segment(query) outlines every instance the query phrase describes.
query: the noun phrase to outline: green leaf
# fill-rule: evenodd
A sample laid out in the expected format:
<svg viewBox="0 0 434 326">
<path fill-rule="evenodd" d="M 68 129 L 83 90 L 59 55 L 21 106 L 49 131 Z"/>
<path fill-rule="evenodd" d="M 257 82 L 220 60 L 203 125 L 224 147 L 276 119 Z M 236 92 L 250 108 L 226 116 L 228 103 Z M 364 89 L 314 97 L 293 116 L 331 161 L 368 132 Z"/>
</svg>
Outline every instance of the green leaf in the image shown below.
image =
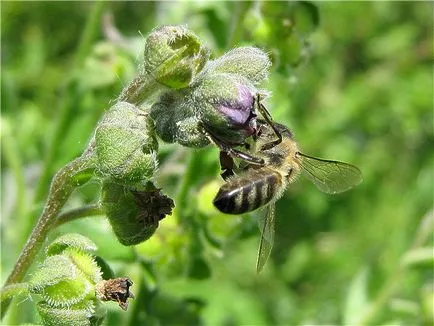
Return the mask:
<svg viewBox="0 0 434 326">
<path fill-rule="evenodd" d="M 29 284 L 27 283 L 15 283 L 4 287 L 1 291 L 1 301 L 2 303 L 7 300 L 15 296 L 19 295 L 24 294 L 28 295 L 29 289 Z"/>
<path fill-rule="evenodd" d="M 369 303 L 367 294 L 368 278 L 368 270 L 365 266 L 353 279 L 351 282 L 348 293 L 346 299 L 343 321 L 343 325 L 353 325 L 357 323 L 360 319 L 367 307 Z"/>
<path fill-rule="evenodd" d="M 403 266 L 408 267 L 427 267 L 432 269 L 434 265 L 434 248 L 428 247 L 422 247 L 411 250 L 405 254 L 401 262 Z"/>
</svg>

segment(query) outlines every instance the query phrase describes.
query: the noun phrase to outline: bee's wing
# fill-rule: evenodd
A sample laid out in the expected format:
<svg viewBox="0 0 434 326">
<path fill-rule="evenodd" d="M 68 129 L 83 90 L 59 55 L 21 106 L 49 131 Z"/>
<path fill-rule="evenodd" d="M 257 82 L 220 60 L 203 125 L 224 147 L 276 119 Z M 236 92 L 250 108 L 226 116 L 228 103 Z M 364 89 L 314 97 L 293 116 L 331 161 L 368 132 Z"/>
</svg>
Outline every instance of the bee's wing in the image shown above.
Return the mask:
<svg viewBox="0 0 434 326">
<path fill-rule="evenodd" d="M 272 247 L 274 242 L 275 224 L 275 206 L 273 202 L 272 204 L 268 205 L 266 214 L 263 220 L 263 224 L 261 228 L 261 236 L 259 248 L 258 252 L 257 265 L 257 274 L 262 270 L 270 255 Z"/>
<path fill-rule="evenodd" d="M 361 171 L 356 167 L 350 164 L 337 161 L 325 160 L 312 157 L 305 154 L 299 153 L 302 157 L 302 161 L 301 165 L 304 173 L 316 186 L 320 190 L 326 193 L 333 194 L 343 192 L 361 183 L 363 179 Z"/>
</svg>

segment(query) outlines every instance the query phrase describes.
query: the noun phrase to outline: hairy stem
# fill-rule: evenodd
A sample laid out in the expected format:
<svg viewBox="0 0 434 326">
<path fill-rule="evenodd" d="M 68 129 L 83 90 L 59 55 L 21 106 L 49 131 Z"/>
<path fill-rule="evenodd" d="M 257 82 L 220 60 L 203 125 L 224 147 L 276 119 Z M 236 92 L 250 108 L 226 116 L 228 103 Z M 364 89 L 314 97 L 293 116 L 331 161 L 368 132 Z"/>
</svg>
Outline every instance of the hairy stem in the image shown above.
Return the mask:
<svg viewBox="0 0 434 326">
<path fill-rule="evenodd" d="M 12 284 L 21 282 L 47 236 L 48 233 L 56 222 L 56 217 L 74 189 L 78 186 L 89 180 L 91 173 L 89 172 L 94 166 L 94 155 L 92 144 L 87 151 L 80 157 L 71 162 L 57 172 L 52 181 L 47 201 L 43 211 L 37 223 L 27 241 L 13 269 L 5 283 L 4 288 Z M 2 319 L 6 312 L 11 300 L 2 301 L 2 309 L 1 313 Z M 81 173 L 87 174 L 84 177 Z"/>
<path fill-rule="evenodd" d="M 98 204 L 92 204 L 81 207 L 64 212 L 58 215 L 52 227 L 55 228 L 59 226 L 74 220 L 86 217 L 103 215 L 105 214 L 104 210 L 99 202 Z"/>
<path fill-rule="evenodd" d="M 44 198 L 49 180 L 53 172 L 53 163 L 63 140 L 65 134 L 74 118 L 77 104 L 81 102 L 77 99 L 83 94 L 79 94 L 77 82 L 72 77 L 65 86 L 62 103 L 59 108 L 59 114 L 55 129 L 44 160 L 44 166 L 35 195 L 34 202 L 38 203 Z M 70 75 L 74 75 L 77 69 L 79 69 L 83 64 L 87 55 L 90 51 L 93 42 L 100 29 L 100 18 L 105 5 L 104 1 L 96 1 L 87 19 L 85 28 L 80 41 L 76 54 L 74 65 L 69 73 Z"/>
</svg>

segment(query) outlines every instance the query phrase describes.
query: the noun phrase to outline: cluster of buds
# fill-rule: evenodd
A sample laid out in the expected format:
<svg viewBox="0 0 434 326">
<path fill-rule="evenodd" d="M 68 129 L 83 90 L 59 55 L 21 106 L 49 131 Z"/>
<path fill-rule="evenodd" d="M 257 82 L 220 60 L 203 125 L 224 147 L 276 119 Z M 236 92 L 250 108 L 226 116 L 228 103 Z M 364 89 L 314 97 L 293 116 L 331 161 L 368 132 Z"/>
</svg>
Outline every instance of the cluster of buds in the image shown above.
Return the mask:
<svg viewBox="0 0 434 326">
<path fill-rule="evenodd" d="M 167 142 L 175 142 L 188 147 L 202 147 L 209 144 L 209 140 L 204 131 L 204 127 L 226 143 L 235 145 L 243 143 L 247 137 L 251 136 L 255 131 L 255 97 L 258 92 L 257 86 L 267 77 L 269 68 L 271 64 L 266 53 L 254 47 L 241 47 L 232 50 L 221 57 L 214 60 L 209 60 L 202 66 L 202 70 L 198 74 L 195 65 L 190 68 L 195 71 L 196 76 L 192 78 L 188 86 L 181 89 L 167 89 L 152 106 L 150 110 L 150 114 L 155 123 L 155 131 L 160 138 Z"/>
<path fill-rule="evenodd" d="M 134 297 L 128 288 L 132 285 L 128 278 L 119 278 L 103 280 L 101 269 L 97 263 L 94 254 L 97 248 L 95 244 L 87 238 L 79 234 L 65 234 L 54 241 L 47 247 L 45 260 L 33 274 L 29 282 L 28 289 L 31 294 L 39 295 L 42 299 L 37 305 L 38 312 L 42 319 L 44 325 L 101 325 L 106 313 L 101 301 L 116 301 L 124 311 L 128 305 L 128 299 Z"/>
<path fill-rule="evenodd" d="M 94 138 L 97 163 L 97 172 L 103 179 L 103 196 L 102 203 L 117 238 L 123 245 L 135 245 L 148 239 L 156 230 L 161 219 L 170 214 L 173 207 L 173 201 L 160 193 L 153 185 L 150 190 L 151 179 L 157 168 L 157 157 L 158 145 L 156 136 L 169 143 L 178 143 L 185 146 L 198 148 L 208 145 L 210 141 L 209 133 L 230 146 L 239 145 L 256 132 L 255 98 L 260 90 L 256 88 L 267 76 L 271 64 L 267 55 L 259 49 L 252 47 L 235 48 L 219 58 L 213 60 L 209 60 L 209 51 L 195 34 L 183 26 L 163 26 L 152 31 L 146 40 L 143 64 L 138 78 L 125 88 L 120 98 L 105 114 L 97 126 Z M 145 91 L 145 85 L 153 85 L 152 103 L 142 101 L 144 95 L 136 95 L 140 90 Z"/>
</svg>

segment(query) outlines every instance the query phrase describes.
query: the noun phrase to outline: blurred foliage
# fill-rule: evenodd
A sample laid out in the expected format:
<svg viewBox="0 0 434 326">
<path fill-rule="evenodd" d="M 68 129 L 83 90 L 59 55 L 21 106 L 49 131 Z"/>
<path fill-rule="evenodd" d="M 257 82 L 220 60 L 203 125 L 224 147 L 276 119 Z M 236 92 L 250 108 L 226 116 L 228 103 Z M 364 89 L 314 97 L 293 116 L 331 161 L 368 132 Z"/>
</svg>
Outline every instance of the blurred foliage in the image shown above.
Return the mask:
<svg viewBox="0 0 434 326">
<path fill-rule="evenodd" d="M 364 174 L 364 183 L 352 191 L 333 197 L 321 193 L 303 179 L 294 184 L 277 204 L 276 244 L 269 262 L 262 274 L 255 274 L 255 260 L 259 233 L 254 214 L 239 217 L 220 214 L 211 204 L 219 185 L 217 149 L 191 150 L 174 145 L 161 145 L 157 184 L 175 200 L 175 212 L 162 221 L 153 238 L 136 247 L 122 247 L 103 218 L 92 218 L 74 221 L 55 230 L 50 238 L 69 232 L 78 232 L 92 239 L 99 248 L 98 254 L 112 266 L 116 275 L 128 275 L 134 282 L 133 291 L 136 295 L 127 312 L 120 311 L 116 304 L 109 305 L 108 325 L 224 324 L 331 324 L 354 323 L 363 318 L 369 303 L 378 308 L 369 321 L 373 323 L 428 324 L 433 322 L 432 219 L 420 226 L 422 219 L 433 207 L 433 138 L 432 4 L 428 2 L 319 2 L 106 2 L 3 2 L 1 10 L 2 66 L 1 92 L 2 190 L 2 282 L 7 276 L 41 209 L 51 176 L 60 167 L 81 153 L 98 120 L 126 83 L 134 77 L 143 48 L 143 37 L 156 25 L 185 23 L 209 45 L 216 56 L 237 45 L 257 45 L 269 52 L 275 64 L 269 79 L 263 86 L 273 93 L 266 103 L 274 118 L 292 128 L 304 152 L 317 156 L 354 163 Z M 30 300 L 21 301 L 10 310 L 5 323 L 14 324 L 39 320 Z M 94 183 L 80 189 L 69 201 L 69 208 L 98 200 L 101 185 Z"/>
</svg>

